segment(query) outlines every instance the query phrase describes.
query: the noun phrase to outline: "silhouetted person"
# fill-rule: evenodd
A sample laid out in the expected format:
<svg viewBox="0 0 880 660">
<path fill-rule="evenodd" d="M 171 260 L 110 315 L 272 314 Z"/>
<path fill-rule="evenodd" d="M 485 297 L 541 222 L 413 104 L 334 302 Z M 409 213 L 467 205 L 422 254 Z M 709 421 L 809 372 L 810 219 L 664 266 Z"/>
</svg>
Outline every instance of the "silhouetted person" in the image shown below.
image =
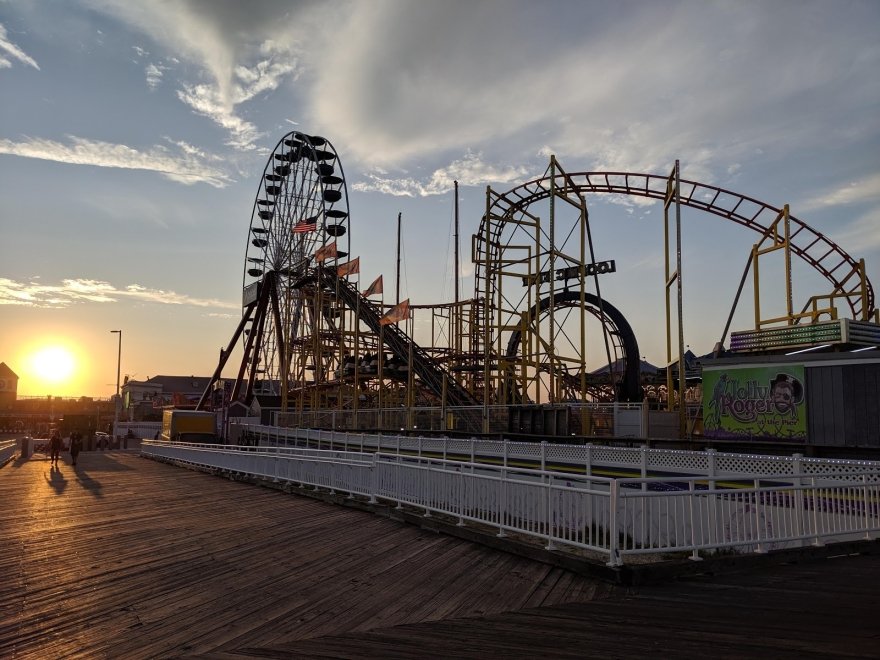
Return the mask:
<svg viewBox="0 0 880 660">
<path fill-rule="evenodd" d="M 56 464 L 57 464 L 63 444 L 62 439 L 59 432 L 57 430 L 53 432 L 49 443 L 50 453 L 50 462 Z"/>
<path fill-rule="evenodd" d="M 71 434 L 70 443 L 70 449 L 69 449 L 72 461 L 72 465 L 76 466 L 77 462 L 77 458 L 82 448 L 82 436 L 79 431 L 75 431 Z"/>
</svg>

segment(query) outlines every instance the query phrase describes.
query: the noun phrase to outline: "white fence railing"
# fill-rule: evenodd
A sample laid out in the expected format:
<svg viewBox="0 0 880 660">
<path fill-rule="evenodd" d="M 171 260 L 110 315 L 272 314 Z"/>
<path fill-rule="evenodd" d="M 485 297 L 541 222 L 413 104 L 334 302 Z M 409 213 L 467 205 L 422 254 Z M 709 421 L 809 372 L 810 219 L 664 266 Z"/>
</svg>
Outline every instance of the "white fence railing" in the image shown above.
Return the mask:
<svg viewBox="0 0 880 660">
<path fill-rule="evenodd" d="M 821 545 L 826 543 L 873 538 L 880 529 L 880 484 L 877 472 L 854 477 L 847 475 L 795 475 L 791 483 L 780 485 L 776 479 L 757 476 L 739 479 L 722 489 L 715 483 L 693 478 L 665 480 L 659 489 L 656 480 L 632 479 L 619 480 L 617 516 L 621 516 L 620 554 L 627 555 L 648 553 L 691 551 L 696 560 L 699 550 L 735 549 L 742 551 L 762 552 L 806 544 Z"/>
<path fill-rule="evenodd" d="M 689 552 L 696 560 L 700 553 L 725 549 L 747 552 L 874 537 L 880 530 L 880 478 L 877 472 L 860 475 L 791 475 L 785 483 L 752 474 L 724 487 L 704 478 L 617 479 L 396 454 L 274 447 L 239 447 L 143 441 L 142 454 L 184 465 L 224 470 L 266 480 L 312 486 L 423 510 L 425 515 L 444 514 L 456 518 L 461 525 L 468 521 L 495 527 L 501 536 L 511 531 L 542 540 L 548 549 L 561 545 L 602 553 L 609 565 L 620 565 L 629 555 Z"/>
<path fill-rule="evenodd" d="M 601 470 L 643 477 L 659 473 L 668 475 L 717 477 L 750 475 L 777 476 L 836 474 L 862 475 L 880 472 L 880 462 L 804 457 L 798 454 L 788 456 L 724 453 L 713 450 L 701 451 L 618 447 L 485 440 L 476 438 L 457 438 L 392 434 L 351 433 L 316 429 L 299 429 L 257 425 L 241 425 L 233 428 L 239 441 L 262 445 L 309 445 L 321 448 L 402 453 L 474 461 L 487 460 L 509 466 L 528 464 L 535 467 L 574 470 L 588 474 Z"/>
<path fill-rule="evenodd" d="M 17 450 L 18 440 L 12 439 L 10 440 L 0 440 L 0 468 L 15 457 Z"/>
</svg>

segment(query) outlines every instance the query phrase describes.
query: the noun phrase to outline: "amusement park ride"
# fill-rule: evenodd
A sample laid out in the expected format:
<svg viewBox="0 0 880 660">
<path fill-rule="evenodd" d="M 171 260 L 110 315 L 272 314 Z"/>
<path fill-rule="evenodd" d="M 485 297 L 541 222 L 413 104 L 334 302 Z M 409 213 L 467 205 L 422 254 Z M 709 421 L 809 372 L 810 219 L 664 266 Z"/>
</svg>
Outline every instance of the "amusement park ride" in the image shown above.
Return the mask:
<svg viewBox="0 0 880 660">
<path fill-rule="evenodd" d="M 278 141 L 264 169 L 252 211 L 243 275 L 243 314 L 197 408 L 212 405 L 212 391 L 237 343 L 242 342 L 242 357 L 227 401 L 250 403 L 256 394 L 275 397 L 280 416 L 320 411 L 332 416 L 335 428 L 413 428 L 460 429 L 488 432 L 493 414 L 589 402 L 642 402 L 648 385 L 661 392 L 663 406 L 684 416 L 687 384 L 678 367 L 685 363 L 681 267 L 681 206 L 723 217 L 757 233 L 734 304 L 735 308 L 751 270 L 754 281 L 755 324 L 753 330 L 730 334 L 730 350 L 765 354 L 824 344 L 832 347 L 880 345 L 880 320 L 863 260 L 855 260 L 830 240 L 783 209 L 726 190 L 680 178 L 678 160 L 669 175 L 616 172 L 567 172 L 554 156 L 543 175 L 503 193 L 487 188 L 484 215 L 470 245 L 476 284 L 473 297 L 460 301 L 456 282 L 455 301 L 434 305 L 379 305 L 372 298 L 382 280 L 363 293 L 347 278 L 359 269 L 350 244 L 350 209 L 345 177 L 338 153 L 328 139 L 293 131 Z M 596 261 L 586 196 L 595 194 L 638 196 L 661 200 L 664 208 L 666 370 L 645 382 L 636 336 L 623 314 L 602 296 L 602 275 L 616 271 L 615 261 Z M 769 319 L 761 317 L 759 267 L 761 256 L 781 250 L 785 267 L 785 315 Z M 822 276 L 829 292 L 810 297 L 799 310 L 793 305 L 791 259 L 800 259 Z M 430 318 L 431 340 L 415 343 L 413 318 Z M 406 410 L 407 422 L 383 420 L 382 410 Z M 716 351 L 721 352 L 730 328 L 730 318 Z M 587 368 L 599 358 L 608 366 L 601 370 Z M 456 269 L 458 244 L 456 204 Z"/>
</svg>

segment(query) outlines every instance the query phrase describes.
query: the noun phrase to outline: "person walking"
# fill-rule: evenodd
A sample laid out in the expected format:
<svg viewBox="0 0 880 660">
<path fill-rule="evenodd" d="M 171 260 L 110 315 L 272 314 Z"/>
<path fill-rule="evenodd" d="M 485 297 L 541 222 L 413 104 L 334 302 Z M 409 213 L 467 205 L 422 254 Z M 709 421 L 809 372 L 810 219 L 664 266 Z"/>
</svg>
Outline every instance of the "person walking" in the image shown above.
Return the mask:
<svg viewBox="0 0 880 660">
<path fill-rule="evenodd" d="M 73 466 L 77 466 L 77 458 L 82 448 L 82 434 L 76 429 L 71 435 L 69 452 L 70 451 Z"/>
<path fill-rule="evenodd" d="M 50 462 L 56 464 L 58 463 L 59 457 L 63 444 L 62 439 L 58 430 L 55 430 L 52 435 L 49 442 L 50 454 Z"/>
</svg>

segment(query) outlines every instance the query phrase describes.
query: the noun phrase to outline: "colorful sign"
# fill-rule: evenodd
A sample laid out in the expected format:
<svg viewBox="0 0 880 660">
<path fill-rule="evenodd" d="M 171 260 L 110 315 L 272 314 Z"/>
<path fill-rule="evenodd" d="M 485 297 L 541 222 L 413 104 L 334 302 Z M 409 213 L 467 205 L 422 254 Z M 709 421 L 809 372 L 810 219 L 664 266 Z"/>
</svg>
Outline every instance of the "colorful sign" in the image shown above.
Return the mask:
<svg viewBox="0 0 880 660">
<path fill-rule="evenodd" d="M 807 422 L 803 365 L 778 364 L 765 367 L 756 367 L 703 370 L 703 424 L 705 437 L 721 439 L 753 439 L 805 441 L 807 436 Z"/>
</svg>

